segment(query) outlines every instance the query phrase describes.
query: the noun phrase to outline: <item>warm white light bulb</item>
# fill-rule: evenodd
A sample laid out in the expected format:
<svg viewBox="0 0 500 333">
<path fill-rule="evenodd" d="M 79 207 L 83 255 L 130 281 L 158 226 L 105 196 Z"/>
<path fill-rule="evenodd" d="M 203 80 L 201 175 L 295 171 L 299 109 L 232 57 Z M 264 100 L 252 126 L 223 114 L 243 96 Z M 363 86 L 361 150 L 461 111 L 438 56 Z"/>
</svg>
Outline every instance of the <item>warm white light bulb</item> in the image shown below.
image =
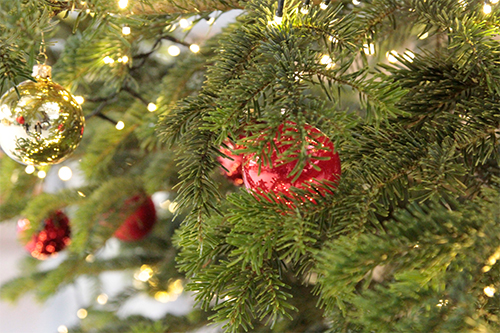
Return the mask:
<svg viewBox="0 0 500 333">
<path fill-rule="evenodd" d="M 125 125 L 123 121 L 118 121 L 115 127 L 117 130 L 121 130 L 124 129 Z"/>
<path fill-rule="evenodd" d="M 73 174 L 71 168 L 67 167 L 68 166 L 64 166 L 59 169 L 58 174 L 59 178 L 64 181 L 67 181 L 71 179 Z"/>
<path fill-rule="evenodd" d="M 35 167 L 32 165 L 28 165 L 27 167 L 26 165 L 25 171 L 27 174 L 31 174 L 35 171 Z"/>
<path fill-rule="evenodd" d="M 390 63 L 396 63 L 397 61 L 397 60 L 396 56 L 398 55 L 397 51 L 393 50 L 391 51 L 386 53 L 386 57 Z"/>
<path fill-rule="evenodd" d="M 353 5 L 357 6 L 361 4 L 361 1 L 357 0 L 352 0 Z"/>
<path fill-rule="evenodd" d="M 128 0 L 119 0 L 118 3 L 119 8 L 121 9 L 125 9 L 128 5 Z"/>
<path fill-rule="evenodd" d="M 104 294 L 100 294 L 97 298 L 97 302 L 102 305 L 106 304 L 108 300 L 108 296 L 107 295 L 103 293 Z"/>
<path fill-rule="evenodd" d="M 212 17 L 206 22 L 210 25 L 211 25 L 215 22 L 215 18 L 213 17 Z"/>
<path fill-rule="evenodd" d="M 68 328 L 64 325 L 60 325 L 57 330 L 58 333 L 68 333 Z"/>
<path fill-rule="evenodd" d="M 122 27 L 122 34 L 125 35 L 129 35 L 131 32 L 131 28 L 127 26 L 123 26 L 125 27 Z"/>
<path fill-rule="evenodd" d="M 499 2 L 499 0 L 490 0 L 490 3 L 495 4 Z"/>
<path fill-rule="evenodd" d="M 365 44 L 363 45 L 364 53 L 367 55 L 374 55 L 375 53 L 375 48 L 374 44 L 370 43 L 371 44 Z"/>
<path fill-rule="evenodd" d="M 328 5 L 322 2 L 320 5 L 320 9 L 325 10 L 328 8 Z"/>
<path fill-rule="evenodd" d="M 83 104 L 85 100 L 83 96 L 74 96 L 75 99 L 77 103 L 81 105 L 82 104 Z"/>
<path fill-rule="evenodd" d="M 124 55 L 126 56 L 124 56 L 121 58 L 123 63 L 127 63 L 129 60 L 128 56 Z"/>
<path fill-rule="evenodd" d="M 114 59 L 108 56 L 106 56 L 103 60 L 104 63 L 106 64 L 110 64 L 114 63 Z"/>
<path fill-rule="evenodd" d="M 88 313 L 86 309 L 85 309 L 82 308 L 77 311 L 77 316 L 79 319 L 83 319 L 87 317 Z"/>
<path fill-rule="evenodd" d="M 483 8 L 483 12 L 486 14 L 490 14 L 492 10 L 492 9 L 491 5 L 487 4 L 484 4 Z"/>
<path fill-rule="evenodd" d="M 149 103 L 147 106 L 148 111 L 153 112 L 157 110 L 157 108 L 156 104 L 152 103 Z"/>
<path fill-rule="evenodd" d="M 200 51 L 200 47 L 196 44 L 191 44 L 189 48 L 190 48 L 191 52 L 196 53 L 198 53 Z"/>
<path fill-rule="evenodd" d="M 489 298 L 493 297 L 496 291 L 496 288 L 493 286 L 488 286 L 483 289 L 483 290 L 486 296 L 491 297 Z"/>
<path fill-rule="evenodd" d="M 168 47 L 167 52 L 170 54 L 168 55 L 174 56 L 174 57 L 179 55 L 181 51 L 179 47 L 175 45 L 172 45 Z"/>
<path fill-rule="evenodd" d="M 42 170 L 40 170 L 37 174 L 38 178 L 43 179 L 46 177 L 46 172 Z"/>
<path fill-rule="evenodd" d="M 179 26 L 184 29 L 188 28 L 191 25 L 189 21 L 185 19 L 181 19 L 179 22 Z"/>
</svg>

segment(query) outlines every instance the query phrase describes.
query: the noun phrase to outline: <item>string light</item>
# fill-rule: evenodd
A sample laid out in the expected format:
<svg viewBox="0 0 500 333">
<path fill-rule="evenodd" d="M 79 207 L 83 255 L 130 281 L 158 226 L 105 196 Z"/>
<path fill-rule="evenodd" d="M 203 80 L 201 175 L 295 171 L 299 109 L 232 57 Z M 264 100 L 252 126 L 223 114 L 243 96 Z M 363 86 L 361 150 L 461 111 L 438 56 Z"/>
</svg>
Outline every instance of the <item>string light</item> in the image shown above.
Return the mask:
<svg viewBox="0 0 500 333">
<path fill-rule="evenodd" d="M 68 333 L 68 328 L 64 325 L 60 325 L 57 330 L 58 333 Z"/>
<path fill-rule="evenodd" d="M 135 273 L 134 276 L 135 279 L 143 282 L 147 282 L 153 275 L 153 270 L 150 266 L 146 265 L 142 265 L 139 271 L 140 272 Z"/>
<path fill-rule="evenodd" d="M 131 32 L 131 28 L 127 26 L 123 26 L 125 27 L 122 27 L 122 34 L 125 35 L 129 35 Z"/>
<path fill-rule="evenodd" d="M 27 167 L 26 165 L 25 171 L 27 174 L 31 174 L 35 171 L 35 167 L 32 165 L 28 165 Z"/>
<path fill-rule="evenodd" d="M 104 293 L 100 294 L 97 298 L 97 302 L 102 305 L 106 304 L 108 301 L 108 296 L 105 294 Z"/>
<path fill-rule="evenodd" d="M 58 174 L 59 178 L 64 181 L 67 181 L 71 179 L 73 174 L 71 169 L 68 166 L 64 166 L 59 169 Z"/>
<path fill-rule="evenodd" d="M 367 55 L 374 55 L 375 53 L 375 48 L 374 44 L 370 43 L 371 44 L 365 44 L 363 45 L 364 53 Z"/>
<path fill-rule="evenodd" d="M 121 9 L 125 9 L 128 5 L 128 0 L 119 0 L 118 3 L 119 8 Z"/>
<path fill-rule="evenodd" d="M 167 50 L 168 54 L 174 57 L 178 56 L 180 53 L 181 52 L 179 47 L 175 45 L 171 45 Z"/>
<path fill-rule="evenodd" d="M 79 319 L 83 319 L 87 317 L 88 313 L 86 309 L 85 309 L 82 308 L 77 311 L 77 316 Z"/>
<path fill-rule="evenodd" d="M 396 63 L 397 61 L 397 60 L 396 56 L 398 55 L 397 51 L 393 50 L 390 51 L 386 53 L 386 57 L 390 63 Z"/>
<path fill-rule="evenodd" d="M 411 51 L 407 50 L 403 55 L 403 59 L 404 58 L 409 62 L 413 62 L 414 57 L 415 59 L 415 54 Z"/>
<path fill-rule="evenodd" d="M 496 288 L 493 286 L 488 286 L 483 289 L 483 290 L 486 296 L 491 297 L 489 298 L 493 297 L 496 291 Z"/>
<path fill-rule="evenodd" d="M 357 0 L 352 0 L 353 5 L 357 6 L 361 4 L 361 1 Z"/>
<path fill-rule="evenodd" d="M 125 126 L 124 122 L 122 121 L 118 121 L 118 122 L 115 127 L 118 130 L 123 130 Z"/>
<path fill-rule="evenodd" d="M 186 19 L 181 19 L 179 22 L 179 26 L 184 29 L 186 29 L 192 24 Z"/>
<path fill-rule="evenodd" d="M 46 177 L 46 172 L 42 170 L 40 170 L 37 174 L 38 178 L 43 179 Z"/>
<path fill-rule="evenodd" d="M 74 96 L 75 99 L 77 103 L 81 105 L 83 104 L 85 100 L 83 96 Z"/>
<path fill-rule="evenodd" d="M 332 58 L 329 55 L 325 54 L 321 57 L 320 62 L 320 64 L 326 65 L 326 68 L 329 69 L 333 68 L 336 65 Z"/>
<path fill-rule="evenodd" d="M 215 19 L 216 18 L 212 17 L 206 22 L 210 25 L 213 25 L 215 21 Z"/>
<path fill-rule="evenodd" d="M 89 254 L 85 259 L 85 261 L 89 263 L 93 263 L 95 260 L 95 256 L 93 254 Z"/>
<path fill-rule="evenodd" d="M 157 108 L 156 104 L 152 103 L 149 103 L 147 106 L 147 108 L 149 112 L 153 112 L 157 110 Z"/>
<path fill-rule="evenodd" d="M 191 52 L 196 53 L 198 53 L 200 51 L 200 47 L 196 44 L 191 44 L 189 48 L 190 48 Z"/>
<path fill-rule="evenodd" d="M 492 4 L 496 4 L 500 1 L 498 0 L 490 0 L 490 3 Z"/>
<path fill-rule="evenodd" d="M 281 24 L 282 22 L 282 17 L 275 15 L 272 21 L 268 21 L 268 25 L 272 25 L 276 26 Z"/>
<path fill-rule="evenodd" d="M 103 60 L 104 63 L 107 64 L 112 64 L 114 63 L 114 59 L 110 58 L 112 57 L 106 56 Z"/>
<path fill-rule="evenodd" d="M 485 3 L 483 7 L 483 12 L 486 14 L 490 14 L 492 10 L 492 9 L 491 5 L 490 5 L 486 3 Z"/>
</svg>

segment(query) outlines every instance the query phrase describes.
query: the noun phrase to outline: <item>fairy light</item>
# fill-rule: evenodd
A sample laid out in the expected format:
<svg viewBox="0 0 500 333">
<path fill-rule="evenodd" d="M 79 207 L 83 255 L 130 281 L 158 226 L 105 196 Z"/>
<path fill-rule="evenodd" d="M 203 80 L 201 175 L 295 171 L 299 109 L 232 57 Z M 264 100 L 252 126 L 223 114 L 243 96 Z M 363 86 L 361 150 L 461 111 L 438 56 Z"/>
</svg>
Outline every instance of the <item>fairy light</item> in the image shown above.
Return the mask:
<svg viewBox="0 0 500 333">
<path fill-rule="evenodd" d="M 405 59 L 409 62 L 413 62 L 414 57 L 415 59 L 415 54 L 411 51 L 407 50 L 403 55 L 404 60 Z"/>
<path fill-rule="evenodd" d="M 129 35 L 131 32 L 131 28 L 127 26 L 123 26 L 125 27 L 122 27 L 122 34 L 125 35 Z"/>
<path fill-rule="evenodd" d="M 268 25 L 272 25 L 276 26 L 281 24 L 282 22 L 282 16 L 279 16 L 275 15 L 273 19 L 274 20 L 268 21 Z"/>
<path fill-rule="evenodd" d="M 38 178 L 43 179 L 46 177 L 46 172 L 42 170 L 40 170 L 37 174 Z"/>
<path fill-rule="evenodd" d="M 82 308 L 77 311 L 77 316 L 79 319 L 83 319 L 87 317 L 88 313 L 86 309 L 85 309 Z"/>
<path fill-rule="evenodd" d="M 157 110 L 157 108 L 156 104 L 152 103 L 149 103 L 147 106 L 147 108 L 149 112 L 153 112 Z"/>
<path fill-rule="evenodd" d="M 57 328 L 57 332 L 60 333 L 68 333 L 68 329 L 65 325 L 61 325 Z"/>
<path fill-rule="evenodd" d="M 106 304 L 108 301 L 108 295 L 107 295 L 103 293 L 101 294 L 97 297 L 97 302 L 102 305 Z"/>
<path fill-rule="evenodd" d="M 171 213 L 175 213 L 175 212 L 178 208 L 178 204 L 177 202 L 173 202 L 169 205 L 168 209 Z"/>
<path fill-rule="evenodd" d="M 397 61 L 397 60 L 396 56 L 398 55 L 397 51 L 393 50 L 390 51 L 386 53 L 386 57 L 390 63 L 396 63 Z"/>
<path fill-rule="evenodd" d="M 371 44 L 365 44 L 363 45 L 363 49 L 365 54 L 370 56 L 375 54 L 375 48 L 374 44 L 370 43 Z"/>
<path fill-rule="evenodd" d="M 147 282 L 153 275 L 153 269 L 148 265 L 142 265 L 140 269 L 134 276 L 135 279 L 143 282 Z"/>
<path fill-rule="evenodd" d="M 86 197 L 86 196 L 83 192 L 79 191 L 77 191 L 78 195 L 82 197 Z"/>
<path fill-rule="evenodd" d="M 125 9 L 128 5 L 128 0 L 119 0 L 118 3 L 119 8 L 121 9 Z"/>
<path fill-rule="evenodd" d="M 492 12 L 492 8 L 490 4 L 486 3 L 485 3 L 483 7 L 483 10 L 484 14 L 490 14 Z"/>
<path fill-rule="evenodd" d="M 307 15 L 309 12 L 309 6 L 303 6 L 300 10 L 301 13 L 305 15 Z"/>
<path fill-rule="evenodd" d="M 328 8 L 328 5 L 324 3 L 321 3 L 320 5 L 320 9 L 325 10 Z"/>
<path fill-rule="evenodd" d="M 112 64 L 114 63 L 114 59 L 108 56 L 106 56 L 103 60 L 104 63 L 107 64 Z"/>
<path fill-rule="evenodd" d="M 167 50 L 168 54 L 174 57 L 178 56 L 179 55 L 181 51 L 179 47 L 175 45 L 170 45 Z"/>
<path fill-rule="evenodd" d="M 95 256 L 92 254 L 90 254 L 86 256 L 85 261 L 89 263 L 91 263 L 95 262 Z"/>
<path fill-rule="evenodd" d="M 352 0 L 353 5 L 357 6 L 361 4 L 361 1 L 357 0 Z"/>
<path fill-rule="evenodd" d="M 191 44 L 189 48 L 190 48 L 191 52 L 196 53 L 198 53 L 200 51 L 200 47 L 196 44 Z"/>
<path fill-rule="evenodd" d="M 215 21 L 215 17 L 211 17 L 207 22 L 209 25 L 213 25 Z"/>
<path fill-rule="evenodd" d="M 84 97 L 82 96 L 74 96 L 75 101 L 80 105 L 84 103 L 85 101 Z"/>
<path fill-rule="evenodd" d="M 320 64 L 326 65 L 326 68 L 329 69 L 333 68 L 336 65 L 332 58 L 328 55 L 326 54 L 322 56 L 320 60 Z"/>
<path fill-rule="evenodd" d="M 492 296 L 493 298 L 496 291 L 496 288 L 493 286 L 488 286 L 483 289 L 485 295 L 491 298 Z"/>
<path fill-rule="evenodd" d="M 58 174 L 59 178 L 64 181 L 67 181 L 71 179 L 73 174 L 71 168 L 68 167 L 68 166 L 64 166 L 59 169 Z"/>
<path fill-rule="evenodd" d="M 496 4 L 500 1 L 498 0 L 490 0 L 490 3 L 492 4 Z"/>
<path fill-rule="evenodd" d="M 27 174 L 31 174 L 35 171 L 35 167 L 32 165 L 27 165 L 25 169 L 25 171 Z"/>
<path fill-rule="evenodd" d="M 124 122 L 122 121 L 118 121 L 115 127 L 118 130 L 123 130 L 125 126 Z"/>
<path fill-rule="evenodd" d="M 179 22 L 179 26 L 184 29 L 186 29 L 191 25 L 189 21 L 186 19 L 181 19 Z"/>
</svg>

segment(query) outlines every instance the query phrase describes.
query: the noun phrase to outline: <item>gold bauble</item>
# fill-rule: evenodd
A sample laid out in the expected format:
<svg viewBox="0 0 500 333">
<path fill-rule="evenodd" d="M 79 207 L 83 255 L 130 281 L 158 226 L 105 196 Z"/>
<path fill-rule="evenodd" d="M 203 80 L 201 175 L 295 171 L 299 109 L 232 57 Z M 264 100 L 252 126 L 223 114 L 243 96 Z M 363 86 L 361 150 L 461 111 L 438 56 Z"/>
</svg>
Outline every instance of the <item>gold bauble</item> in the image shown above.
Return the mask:
<svg viewBox="0 0 500 333">
<path fill-rule="evenodd" d="M 7 155 L 19 163 L 30 165 L 45 165 L 56 164 L 68 158 L 77 147 L 82 139 L 85 119 L 81 108 L 73 96 L 61 86 L 50 79 L 50 72 L 48 77 L 36 76 L 36 82 L 28 80 L 21 83 L 16 87 L 9 90 L 0 98 L 0 146 Z"/>
</svg>

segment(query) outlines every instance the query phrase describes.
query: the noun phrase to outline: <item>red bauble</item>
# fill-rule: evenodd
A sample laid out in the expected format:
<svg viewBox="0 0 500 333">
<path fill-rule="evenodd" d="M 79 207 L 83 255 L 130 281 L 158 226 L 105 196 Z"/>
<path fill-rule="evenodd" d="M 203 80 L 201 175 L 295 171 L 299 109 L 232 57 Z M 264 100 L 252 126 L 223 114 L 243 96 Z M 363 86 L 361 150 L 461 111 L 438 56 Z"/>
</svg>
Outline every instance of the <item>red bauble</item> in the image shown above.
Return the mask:
<svg viewBox="0 0 500 333">
<path fill-rule="evenodd" d="M 242 165 L 242 156 L 234 153 L 233 151 L 236 149 L 236 145 L 235 145 L 229 141 L 224 141 L 228 148 L 222 147 L 221 146 L 220 151 L 228 157 L 224 157 L 220 156 L 217 159 L 221 164 L 224 168 L 220 167 L 223 174 L 233 181 L 237 185 L 243 184 Z"/>
<path fill-rule="evenodd" d="M 306 188 L 310 185 L 318 184 L 318 181 L 325 180 L 335 182 L 339 180 L 341 173 L 341 162 L 338 154 L 334 152 L 334 147 L 332 142 L 318 129 L 306 124 L 305 129 L 308 133 L 308 143 L 307 152 L 309 158 L 304 168 L 297 179 L 293 181 L 294 176 L 289 176 L 291 172 L 297 164 L 296 160 L 283 164 L 283 162 L 278 160 L 278 155 L 289 149 L 294 141 L 293 132 L 297 133 L 296 124 L 291 121 L 279 126 L 277 136 L 273 139 L 278 151 L 274 150 L 270 157 L 272 165 L 261 165 L 259 173 L 259 163 L 254 154 L 248 154 L 243 157 L 243 179 L 246 187 L 260 193 L 267 193 L 272 192 L 277 195 L 282 194 L 289 195 L 289 187 Z M 295 157 L 299 155 L 299 151 L 296 151 Z M 312 201 L 315 202 L 313 198 L 308 198 Z M 329 192 L 325 190 L 321 192 Z"/>
<path fill-rule="evenodd" d="M 70 237 L 71 231 L 70 233 L 69 218 L 61 211 L 57 211 L 48 216 L 50 217 L 43 221 L 43 229 L 39 232 L 33 235 L 32 239 L 24 246 L 30 253 L 34 257 L 38 259 L 43 260 L 52 255 L 62 250 L 71 242 Z M 26 219 L 22 219 L 18 221 L 18 232 L 22 235 L 24 231 L 30 228 L 30 221 Z"/>
<path fill-rule="evenodd" d="M 126 204 L 139 204 L 138 208 L 129 216 L 128 216 L 123 224 L 118 228 L 114 234 L 115 237 L 123 241 L 135 241 L 144 238 L 152 229 L 156 221 L 156 210 L 153 202 L 150 197 L 146 197 L 137 195 L 126 201 Z"/>
</svg>

